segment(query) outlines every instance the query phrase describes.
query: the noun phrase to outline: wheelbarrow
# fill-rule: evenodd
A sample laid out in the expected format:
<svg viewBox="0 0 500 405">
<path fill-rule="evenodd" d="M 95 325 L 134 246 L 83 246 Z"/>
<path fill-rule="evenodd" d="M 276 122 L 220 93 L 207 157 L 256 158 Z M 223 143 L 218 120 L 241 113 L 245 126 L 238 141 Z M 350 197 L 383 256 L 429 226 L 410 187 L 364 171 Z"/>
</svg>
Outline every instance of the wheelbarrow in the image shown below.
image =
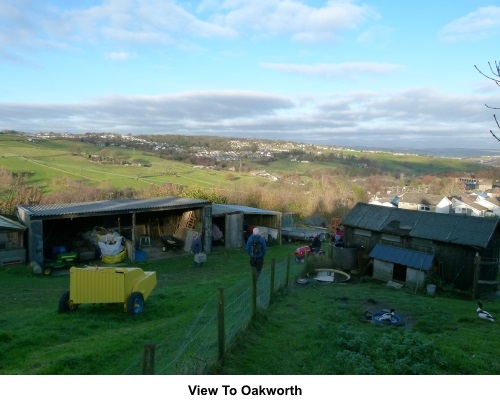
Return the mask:
<svg viewBox="0 0 500 405">
<path fill-rule="evenodd" d="M 167 236 L 162 236 L 160 239 L 163 245 L 162 250 L 165 252 L 169 250 L 176 251 L 178 251 L 182 249 L 184 245 L 184 241 L 181 240 L 170 235 L 165 235 Z"/>
<path fill-rule="evenodd" d="M 59 312 L 62 313 L 71 311 L 77 309 L 80 304 L 123 303 L 124 311 L 129 314 L 134 315 L 142 313 L 145 301 L 150 295 L 156 284 L 156 272 L 146 272 L 139 268 L 135 267 L 93 267 L 89 266 L 84 268 L 70 267 L 70 289 L 64 292 L 61 296 L 59 302 Z"/>
</svg>

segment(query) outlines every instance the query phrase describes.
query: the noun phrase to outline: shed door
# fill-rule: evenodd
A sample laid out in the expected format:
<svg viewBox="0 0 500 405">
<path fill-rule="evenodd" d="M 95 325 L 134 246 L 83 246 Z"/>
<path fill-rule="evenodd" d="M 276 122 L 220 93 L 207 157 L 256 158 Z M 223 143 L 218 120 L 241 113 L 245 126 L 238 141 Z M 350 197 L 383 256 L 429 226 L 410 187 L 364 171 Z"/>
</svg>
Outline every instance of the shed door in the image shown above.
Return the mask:
<svg viewBox="0 0 500 405">
<path fill-rule="evenodd" d="M 407 267 L 408 266 L 395 263 L 394 262 L 393 273 L 393 280 L 396 281 L 406 282 L 406 279 Z"/>
<path fill-rule="evenodd" d="M 243 246 L 243 214 L 239 213 L 240 214 L 234 214 L 226 215 L 225 226 L 225 248 L 239 248 Z"/>
</svg>

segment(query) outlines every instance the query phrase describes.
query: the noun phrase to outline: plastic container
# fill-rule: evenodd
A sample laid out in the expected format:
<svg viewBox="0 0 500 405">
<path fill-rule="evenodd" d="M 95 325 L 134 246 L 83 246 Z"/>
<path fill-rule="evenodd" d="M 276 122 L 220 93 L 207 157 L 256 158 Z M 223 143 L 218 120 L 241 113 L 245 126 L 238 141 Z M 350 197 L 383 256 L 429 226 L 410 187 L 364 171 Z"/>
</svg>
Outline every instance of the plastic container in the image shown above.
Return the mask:
<svg viewBox="0 0 500 405">
<path fill-rule="evenodd" d="M 66 247 L 64 246 L 56 246 L 52 248 L 52 253 L 53 257 L 55 257 L 59 254 L 67 253 Z"/>
<path fill-rule="evenodd" d="M 142 261 L 147 259 L 147 253 L 141 250 L 137 250 L 136 248 L 135 255 L 135 261 Z"/>
<path fill-rule="evenodd" d="M 427 288 L 427 294 L 430 296 L 434 296 L 436 292 L 436 285 L 432 284 L 428 284 L 426 288 Z"/>
</svg>

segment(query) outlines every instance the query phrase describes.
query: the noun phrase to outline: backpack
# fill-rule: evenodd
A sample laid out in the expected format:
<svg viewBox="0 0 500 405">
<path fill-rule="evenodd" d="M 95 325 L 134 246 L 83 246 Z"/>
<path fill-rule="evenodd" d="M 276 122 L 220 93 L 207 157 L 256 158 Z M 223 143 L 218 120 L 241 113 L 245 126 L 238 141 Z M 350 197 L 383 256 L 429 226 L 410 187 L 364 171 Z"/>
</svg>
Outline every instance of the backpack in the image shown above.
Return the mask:
<svg viewBox="0 0 500 405">
<path fill-rule="evenodd" d="M 261 242 L 259 237 L 254 237 L 252 240 L 250 248 L 250 252 L 252 257 L 257 257 L 261 255 L 262 249 Z"/>
</svg>

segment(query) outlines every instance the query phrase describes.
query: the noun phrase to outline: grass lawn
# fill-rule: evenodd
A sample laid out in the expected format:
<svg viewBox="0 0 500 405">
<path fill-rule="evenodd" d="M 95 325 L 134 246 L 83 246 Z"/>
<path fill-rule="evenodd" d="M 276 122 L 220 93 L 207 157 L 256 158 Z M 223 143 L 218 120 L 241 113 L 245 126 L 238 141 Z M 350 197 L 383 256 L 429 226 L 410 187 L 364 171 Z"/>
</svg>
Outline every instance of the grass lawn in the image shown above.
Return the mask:
<svg viewBox="0 0 500 405">
<path fill-rule="evenodd" d="M 440 374 L 500 374 L 499 323 L 480 320 L 475 313 L 476 303 L 468 299 L 442 296 L 438 290 L 436 298 L 406 290 L 395 290 L 377 282 L 352 280 L 345 284 L 311 282 L 304 286 L 292 282 L 281 291 L 267 308 L 261 308 L 247 331 L 238 335 L 222 365 L 208 365 L 203 374 L 247 375 Z M 231 251 L 219 250 L 210 254 L 204 268 L 192 269 L 192 257 L 188 255 L 156 261 L 139 262 L 142 269 L 157 272 L 158 284 L 146 302 L 144 312 L 136 317 L 124 314 L 122 305 L 83 305 L 76 311 L 64 314 L 57 313 L 58 298 L 69 286 L 68 276 L 34 276 L 24 267 L 0 268 L 0 292 L 2 297 L 0 312 L 0 374 L 101 375 L 140 374 L 141 354 L 145 343 L 154 342 L 158 348 L 156 373 L 161 374 L 183 374 L 172 363 L 172 358 L 187 341 L 196 339 L 195 327 L 204 327 L 203 308 L 211 315 L 216 315 L 215 301 L 218 287 L 242 291 L 226 297 L 228 307 L 250 287 L 250 273 L 245 252 L 241 249 Z M 367 321 L 364 312 L 392 308 L 402 317 L 404 325 L 399 327 L 386 327 Z M 270 246 L 260 284 L 268 283 L 271 258 L 281 263 L 295 250 L 295 245 Z M 500 315 L 500 302 L 484 302 L 486 310 Z M 300 265 L 292 263 L 293 272 L 300 272 Z"/>
<path fill-rule="evenodd" d="M 279 375 L 302 374 L 324 375 L 361 374 L 500 374 L 500 360 L 499 324 L 479 319 L 475 312 L 476 303 L 468 299 L 426 296 L 426 294 L 394 289 L 373 281 L 361 283 L 353 281 L 345 284 L 312 283 L 304 286 L 295 284 L 281 294 L 275 304 L 253 324 L 228 357 L 219 372 L 226 374 L 264 374 Z M 379 325 L 367 320 L 364 314 L 394 308 L 403 321 L 403 325 L 396 327 Z M 491 312 L 500 313 L 500 302 L 488 302 Z"/>
</svg>

